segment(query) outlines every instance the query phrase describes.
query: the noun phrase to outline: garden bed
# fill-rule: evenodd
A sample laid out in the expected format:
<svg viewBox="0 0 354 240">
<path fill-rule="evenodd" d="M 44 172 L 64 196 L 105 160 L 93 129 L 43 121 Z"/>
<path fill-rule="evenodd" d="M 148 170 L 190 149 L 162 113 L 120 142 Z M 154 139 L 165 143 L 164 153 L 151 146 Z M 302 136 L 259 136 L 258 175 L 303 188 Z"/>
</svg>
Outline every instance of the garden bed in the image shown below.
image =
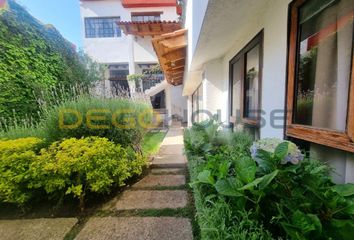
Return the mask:
<svg viewBox="0 0 354 240">
<path fill-rule="evenodd" d="M 208 121 L 194 125 L 191 129 L 185 131 L 185 144 L 191 179 L 191 184 L 194 194 L 197 212 L 197 217 L 201 232 L 202 239 L 297 239 L 352 239 L 352 234 L 354 230 L 354 184 L 335 185 L 332 181 L 330 175 L 331 169 L 326 165 L 318 161 L 306 158 L 297 147 L 291 142 L 274 139 L 266 139 L 253 143 L 248 135 L 219 130 L 220 125 L 212 121 Z"/>
</svg>

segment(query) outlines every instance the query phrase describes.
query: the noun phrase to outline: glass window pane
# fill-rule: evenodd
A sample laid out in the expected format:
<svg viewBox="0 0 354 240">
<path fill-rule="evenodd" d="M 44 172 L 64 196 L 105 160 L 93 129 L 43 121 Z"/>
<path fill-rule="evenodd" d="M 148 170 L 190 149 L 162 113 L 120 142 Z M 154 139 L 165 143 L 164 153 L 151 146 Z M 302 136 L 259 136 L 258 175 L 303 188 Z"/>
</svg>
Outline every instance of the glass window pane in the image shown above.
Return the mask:
<svg viewBox="0 0 354 240">
<path fill-rule="evenodd" d="M 121 18 L 118 17 L 114 18 L 86 18 L 85 21 L 85 27 L 86 37 L 89 38 L 94 38 L 115 37 L 120 37 L 121 35 L 121 31 L 116 22 L 120 20 L 120 19 Z"/>
<path fill-rule="evenodd" d="M 248 118 L 256 120 L 257 118 L 257 113 L 259 109 L 258 103 L 259 99 L 258 93 L 259 93 L 259 75 L 260 53 L 260 45 L 258 44 L 251 50 L 246 54 L 246 71 L 244 91 L 244 118 Z"/>
<path fill-rule="evenodd" d="M 242 58 L 237 61 L 237 62 L 233 64 L 232 68 L 233 73 L 232 86 L 232 116 L 238 117 L 237 122 L 241 121 L 240 120 L 240 114 L 239 110 L 241 109 L 241 85 L 244 73 L 244 63 L 243 58 Z"/>
<path fill-rule="evenodd" d="M 298 49 L 298 53 L 296 92 L 294 123 L 341 131 L 345 131 L 347 114 L 349 87 L 351 67 L 353 36 L 353 31 L 354 1 L 350 0 L 328 1 L 323 1 L 313 0 L 306 3 L 301 7 L 299 13 L 300 19 L 299 33 L 300 41 Z"/>
</svg>

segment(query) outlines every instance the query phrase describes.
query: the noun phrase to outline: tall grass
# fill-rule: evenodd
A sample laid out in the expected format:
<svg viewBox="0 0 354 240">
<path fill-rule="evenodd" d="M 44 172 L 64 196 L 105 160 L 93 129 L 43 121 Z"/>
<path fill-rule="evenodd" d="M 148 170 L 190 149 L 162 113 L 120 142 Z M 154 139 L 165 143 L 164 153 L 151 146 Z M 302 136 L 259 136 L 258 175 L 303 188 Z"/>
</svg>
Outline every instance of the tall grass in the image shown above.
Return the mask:
<svg viewBox="0 0 354 240">
<path fill-rule="evenodd" d="M 44 93 L 36 98 L 40 106 L 40 110 L 37 114 L 40 116 L 39 121 L 34 118 L 30 117 L 23 119 L 17 118 L 15 113 L 12 119 L 0 119 L 0 138 L 13 139 L 24 137 L 38 137 L 45 140 L 49 145 L 52 142 L 65 138 L 74 137 L 79 138 L 89 136 L 94 136 L 105 137 L 124 146 L 130 145 L 139 150 L 140 149 L 143 136 L 146 130 L 142 124 L 138 124 L 139 116 L 145 112 L 144 116 L 140 117 L 140 121 L 145 125 L 150 125 L 152 117 L 152 112 L 151 104 L 143 95 L 139 96 L 127 97 L 127 93 L 122 93 L 116 96 L 109 98 L 104 98 L 99 96 L 95 96 L 94 92 L 79 86 L 73 86 L 70 90 L 64 87 L 54 88 L 49 92 L 42 92 Z M 67 127 L 78 122 L 78 118 L 82 118 L 82 122 L 74 128 Z M 125 113 L 116 113 L 123 110 Z M 59 120 L 61 116 L 63 121 Z"/>
</svg>

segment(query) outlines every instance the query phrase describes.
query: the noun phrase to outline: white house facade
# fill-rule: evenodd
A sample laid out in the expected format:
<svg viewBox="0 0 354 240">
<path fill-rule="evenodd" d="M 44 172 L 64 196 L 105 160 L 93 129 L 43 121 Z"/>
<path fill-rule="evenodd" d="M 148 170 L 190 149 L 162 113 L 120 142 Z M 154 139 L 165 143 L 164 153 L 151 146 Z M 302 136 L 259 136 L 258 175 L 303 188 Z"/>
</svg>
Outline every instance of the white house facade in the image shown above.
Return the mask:
<svg viewBox="0 0 354 240">
<path fill-rule="evenodd" d="M 184 76 L 183 95 L 188 97 L 189 124 L 208 118 L 217 113 L 222 122 L 232 125 L 234 129 L 241 129 L 249 132 L 256 138 L 286 138 L 295 142 L 308 152 L 310 156 L 327 162 L 337 170 L 333 177 L 336 182 L 354 182 L 354 103 L 353 38 L 354 0 L 293 0 L 188 0 L 184 2 L 185 11 L 184 23 L 187 30 L 188 45 Z"/>
<path fill-rule="evenodd" d="M 109 0 L 80 0 L 80 5 L 83 45 L 84 52 L 98 62 L 107 65 L 106 78 L 103 88 L 105 92 L 114 93 L 116 88 L 129 88 L 130 83 L 127 80 L 127 76 L 133 74 L 140 74 L 145 72 L 158 63 L 156 55 L 151 42 L 154 35 L 148 33 L 140 35 L 141 29 L 139 29 L 140 25 L 147 25 L 148 23 L 174 27 L 180 26 L 177 2 L 172 0 L 163 1 Z M 186 97 L 182 97 L 182 87 L 175 87 L 167 84 L 162 75 L 157 77 L 155 82 L 143 84 L 144 92 L 152 98 L 153 106 L 159 109 L 167 109 L 170 117 L 176 115 L 183 117 L 183 112 L 187 107 L 187 101 Z M 132 32 L 127 30 L 129 26 L 137 27 L 140 31 Z M 170 100 L 174 97 L 174 101 Z M 120 23 L 124 25 L 118 25 Z"/>
</svg>

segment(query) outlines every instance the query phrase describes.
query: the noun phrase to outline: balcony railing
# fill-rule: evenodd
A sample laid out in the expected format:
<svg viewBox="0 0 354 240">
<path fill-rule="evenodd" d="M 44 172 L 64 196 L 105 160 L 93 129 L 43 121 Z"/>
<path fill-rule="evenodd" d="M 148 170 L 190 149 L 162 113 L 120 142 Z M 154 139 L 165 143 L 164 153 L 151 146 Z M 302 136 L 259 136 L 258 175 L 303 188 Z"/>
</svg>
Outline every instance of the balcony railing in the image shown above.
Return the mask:
<svg viewBox="0 0 354 240">
<path fill-rule="evenodd" d="M 152 74 L 148 76 L 147 76 L 142 79 L 143 87 L 143 91 L 145 91 L 155 86 L 160 83 L 164 80 L 164 75 L 162 74 Z"/>
</svg>

